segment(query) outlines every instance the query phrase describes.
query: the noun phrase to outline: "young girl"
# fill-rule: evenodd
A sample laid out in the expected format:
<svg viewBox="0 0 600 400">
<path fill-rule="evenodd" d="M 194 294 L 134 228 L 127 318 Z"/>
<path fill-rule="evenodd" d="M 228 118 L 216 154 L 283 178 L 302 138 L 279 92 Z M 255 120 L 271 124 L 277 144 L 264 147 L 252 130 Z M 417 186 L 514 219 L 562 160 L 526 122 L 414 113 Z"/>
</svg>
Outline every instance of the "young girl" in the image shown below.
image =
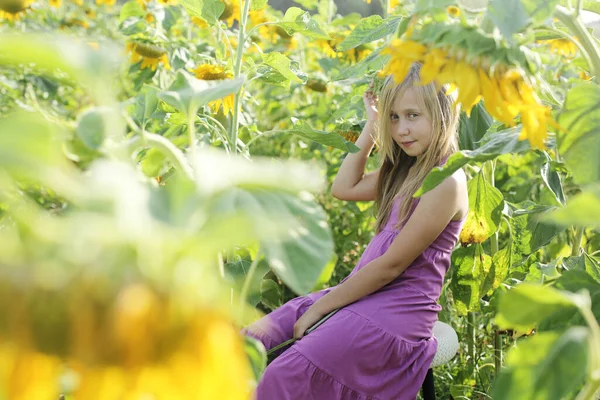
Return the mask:
<svg viewBox="0 0 600 400">
<path fill-rule="evenodd" d="M 415 399 L 436 351 L 437 343 L 431 332 L 441 306 L 437 303 L 453 250 L 468 210 L 468 199 L 465 176 L 461 169 L 418 199 L 412 197 L 432 168 L 443 164 L 452 153 L 458 150 L 457 139 L 458 109 L 446 88 L 433 82 L 426 85 L 419 84 L 420 64 L 414 63 L 402 84 L 396 85 L 392 77 L 387 77 L 379 99 L 369 90 L 364 96 L 368 121 L 356 143 L 362 150 L 345 158 L 332 186 L 332 196 L 349 201 L 375 201 L 377 206 L 376 233 L 353 271 L 337 286 L 291 300 L 246 329 L 246 333 L 260 340 L 269 349 L 293 337 L 302 338 L 268 366 L 257 390 L 257 400 L 402 400 Z M 367 157 L 374 144 L 373 136 L 379 136 L 381 168 L 364 175 Z M 336 308 L 342 309 L 304 338 L 303 332 Z"/>
</svg>

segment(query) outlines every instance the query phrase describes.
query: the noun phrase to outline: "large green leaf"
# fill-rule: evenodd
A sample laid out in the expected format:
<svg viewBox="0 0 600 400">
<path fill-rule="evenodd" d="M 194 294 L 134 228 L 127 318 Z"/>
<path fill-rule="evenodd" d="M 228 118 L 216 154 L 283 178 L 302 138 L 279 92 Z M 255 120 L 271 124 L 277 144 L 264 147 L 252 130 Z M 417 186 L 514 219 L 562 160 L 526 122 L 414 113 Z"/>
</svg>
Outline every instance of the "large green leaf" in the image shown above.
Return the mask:
<svg viewBox="0 0 600 400">
<path fill-rule="evenodd" d="M 316 20 L 312 19 L 311 14 L 297 7 L 289 7 L 287 10 L 282 20 L 276 24 L 283 28 L 289 35 L 291 35 L 298 32 L 312 39 L 321 39 L 330 40 L 331 38 Z"/>
<path fill-rule="evenodd" d="M 122 22 L 126 19 L 130 17 L 144 17 L 146 13 L 140 4 L 140 3 L 134 0 L 130 0 L 123 5 L 120 10 L 119 17 L 120 22 Z"/>
<path fill-rule="evenodd" d="M 310 293 L 333 254 L 333 242 L 326 215 L 323 210 L 307 192 L 299 196 L 289 193 L 247 188 L 245 189 L 231 189 L 223 193 L 213 200 L 209 215 L 218 219 L 222 214 L 237 213 L 249 216 L 254 222 L 256 230 L 275 229 L 279 235 L 277 239 L 261 241 L 261 248 L 270 267 L 285 284 L 298 294 Z M 273 221 L 270 225 L 267 221 Z"/>
<path fill-rule="evenodd" d="M 371 53 L 366 57 L 357 63 L 343 70 L 333 78 L 333 81 L 337 81 L 347 79 L 352 79 L 365 74 L 369 70 L 379 70 L 383 68 L 387 63 L 391 57 L 390 55 L 381 55 L 381 49 L 377 49 Z"/>
<path fill-rule="evenodd" d="M 518 252 L 524 255 L 528 255 L 536 251 L 550 242 L 555 236 L 564 231 L 565 227 L 553 224 L 547 222 L 546 216 L 550 214 L 557 207 L 538 205 L 530 201 L 525 201 L 511 208 L 518 207 L 517 209 L 512 210 L 510 222 L 513 236 Z"/>
<path fill-rule="evenodd" d="M 502 34 L 509 42 L 513 42 L 513 35 L 521 31 L 531 23 L 536 24 L 541 24 L 551 16 L 558 0 L 545 1 L 529 0 L 491 0 L 488 9 L 488 16 L 499 29 Z"/>
<path fill-rule="evenodd" d="M 461 315 L 465 315 L 469 312 L 479 310 L 479 303 L 480 299 L 491 287 L 486 280 L 492 266 L 492 258 L 488 255 L 484 253 L 483 248 L 479 245 L 459 248 L 452 253 L 452 263 L 453 273 L 450 287 L 456 308 L 457 312 Z"/>
<path fill-rule="evenodd" d="M 459 135 L 460 148 L 463 150 L 474 150 L 480 146 L 479 142 L 484 136 L 491 125 L 493 120 L 480 101 L 471 111 L 470 118 L 463 111 L 460 116 Z"/>
<path fill-rule="evenodd" d="M 492 397 L 496 400 L 510 400 L 518 398 L 537 400 L 562 400 L 582 384 L 585 377 L 588 355 L 588 330 L 581 327 L 571 327 L 561 335 L 555 332 L 539 333 L 532 337 L 521 340 L 507 355 L 506 364 L 507 368 L 503 369 L 494 386 Z"/>
<path fill-rule="evenodd" d="M 460 235 L 460 239 L 463 244 L 482 243 L 493 234 L 497 231 L 502 217 L 502 211 L 504 207 L 504 199 L 502 193 L 485 179 L 483 172 L 481 172 L 473 179 L 468 182 L 469 210 L 467 218 Z"/>
<path fill-rule="evenodd" d="M 475 150 L 465 150 L 458 152 L 451 156 L 443 167 L 439 168 L 434 168 L 426 177 L 420 189 L 416 192 L 415 196 L 420 196 L 435 187 L 445 179 L 460 168 L 472 162 L 481 162 L 493 159 L 502 154 L 526 152 L 530 147 L 527 140 L 519 140 L 520 127 L 497 132 L 489 132 L 485 135 L 479 148 Z"/>
<path fill-rule="evenodd" d="M 220 16 L 223 12 L 225 8 L 225 4 L 219 0 L 182 0 L 181 4 L 191 16 L 198 17 L 209 23 L 211 26 L 217 23 Z"/>
<path fill-rule="evenodd" d="M 378 15 L 372 15 L 361 20 L 360 22 L 353 30 L 337 47 L 337 51 L 346 51 L 363 44 L 369 43 L 388 36 L 396 31 L 402 18 L 400 17 L 392 17 L 384 20 Z"/>
<path fill-rule="evenodd" d="M 211 101 L 219 99 L 236 92 L 240 89 L 244 82 L 244 78 L 240 77 L 235 79 L 216 81 L 209 81 L 199 80 L 182 70 L 178 70 L 176 78 L 167 91 L 159 92 L 158 96 L 161 100 L 183 112 L 188 116 L 196 114 L 197 110 Z"/>
<path fill-rule="evenodd" d="M 55 128 L 36 114 L 24 112 L 19 112 L 0 120 L 0 168 L 17 171 L 23 173 L 38 171 L 53 167 L 64 165 L 65 160 L 61 150 L 61 145 Z"/>
<path fill-rule="evenodd" d="M 274 132 L 279 133 L 286 133 L 295 134 L 305 138 L 309 139 L 326 146 L 329 146 L 353 153 L 357 153 L 360 149 L 355 144 L 332 132 L 319 131 L 314 129 L 307 123 L 296 118 L 292 118 L 294 125 L 292 129 L 277 131 Z"/>
<path fill-rule="evenodd" d="M 545 220 L 566 227 L 570 225 L 576 225 L 596 228 L 600 227 L 600 183 L 598 183 L 587 186 L 585 191 L 569 199 L 568 203 L 566 207 L 557 209 L 545 216 Z"/>
<path fill-rule="evenodd" d="M 578 270 L 580 271 L 584 271 L 591 277 L 600 283 L 600 263 L 595 258 L 584 252 L 584 253 L 579 256 L 573 256 L 563 259 L 564 266 L 567 270 L 574 271 Z"/>
<path fill-rule="evenodd" d="M 546 318 L 557 311 L 564 308 L 575 307 L 574 296 L 579 296 L 565 292 L 546 286 L 541 286 L 527 283 L 523 283 L 505 293 L 500 300 L 499 307 L 499 311 L 496 320 L 497 325 L 504 328 L 515 328 L 525 330 L 534 327 Z"/>
<path fill-rule="evenodd" d="M 487 16 L 499 29 L 502 34 L 509 42 L 513 42 L 512 35 L 520 31 L 529 24 L 530 19 L 521 0 L 491 0 L 488 7 Z"/>
<path fill-rule="evenodd" d="M 132 112 L 132 117 L 136 123 L 143 127 L 151 120 L 157 111 L 159 102 L 158 95 L 160 89 L 154 86 L 148 85 L 144 85 L 141 90 L 136 99 Z M 164 112 L 159 112 L 158 115 L 164 116 Z"/>
<path fill-rule="evenodd" d="M 596 84 L 587 82 L 578 85 L 570 90 L 566 97 L 563 108 L 558 117 L 558 123 L 567 133 L 559 136 L 559 152 L 563 157 L 567 166 L 579 184 L 586 184 L 600 180 L 600 157 L 596 156 L 600 153 L 600 87 Z"/>
<path fill-rule="evenodd" d="M 290 67 L 291 63 L 290 59 L 284 55 L 278 52 L 271 52 L 269 53 L 264 53 L 261 55 L 264 63 L 274 69 L 278 72 L 287 80 L 299 83 L 302 83 L 302 79 L 301 79 L 292 71 Z"/>
<path fill-rule="evenodd" d="M 106 107 L 95 107 L 85 111 L 78 116 L 76 133 L 85 145 L 91 149 L 95 150 L 99 149 L 107 138 L 111 138 L 118 141 L 122 136 L 125 130 L 125 123 L 116 110 Z"/>
</svg>

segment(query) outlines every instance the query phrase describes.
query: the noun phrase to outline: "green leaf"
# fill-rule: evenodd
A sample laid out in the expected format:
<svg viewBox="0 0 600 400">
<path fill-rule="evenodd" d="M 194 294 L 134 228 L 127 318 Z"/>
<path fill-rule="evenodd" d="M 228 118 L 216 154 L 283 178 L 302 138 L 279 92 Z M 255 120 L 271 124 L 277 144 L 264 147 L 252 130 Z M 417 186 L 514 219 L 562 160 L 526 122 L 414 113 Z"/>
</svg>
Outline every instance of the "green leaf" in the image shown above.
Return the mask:
<svg viewBox="0 0 600 400">
<path fill-rule="evenodd" d="M 371 53 L 366 57 L 357 63 L 343 70 L 333 78 L 333 81 L 338 81 L 346 79 L 351 79 L 360 76 L 364 75 L 367 71 L 372 70 L 379 70 L 383 68 L 388 62 L 391 57 L 390 55 L 381 55 L 381 49 L 377 49 Z"/>
<path fill-rule="evenodd" d="M 251 10 L 253 11 L 257 11 L 261 10 L 265 8 L 268 1 L 269 0 L 252 0 L 250 7 Z"/>
<path fill-rule="evenodd" d="M 501 297 L 499 305 L 499 311 L 495 322 L 502 328 L 516 328 L 522 330 L 526 330 L 534 327 L 555 312 L 565 308 L 576 307 L 572 297 L 574 295 L 567 292 L 560 291 L 547 286 L 541 286 L 527 283 L 523 283 L 508 291 Z"/>
<path fill-rule="evenodd" d="M 0 168 L 22 172 L 27 172 L 33 169 L 40 170 L 49 167 L 61 166 L 64 160 L 61 149 L 61 143 L 57 140 L 55 128 L 38 115 L 26 112 L 19 112 L 4 118 L 0 119 Z"/>
<path fill-rule="evenodd" d="M 336 48 L 337 51 L 347 51 L 360 45 L 372 42 L 388 36 L 396 31 L 402 18 L 400 17 L 393 17 L 384 20 L 378 15 L 372 15 L 361 20 L 360 22 L 353 30 Z"/>
<path fill-rule="evenodd" d="M 294 125 L 292 129 L 277 131 L 273 133 L 286 133 L 295 134 L 305 138 L 309 139 L 326 146 L 330 146 L 347 152 L 355 153 L 360 150 L 355 144 L 332 132 L 328 132 L 315 130 L 307 123 L 292 117 L 292 120 Z"/>
<path fill-rule="evenodd" d="M 552 223 L 559 224 L 564 227 L 575 225 L 596 228 L 600 227 L 600 184 L 596 184 L 586 187 L 585 191 L 570 198 L 566 207 L 557 209 L 545 216 L 545 220 Z"/>
<path fill-rule="evenodd" d="M 460 239 L 463 244 L 469 243 L 482 243 L 498 230 L 504 206 L 504 199 L 502 193 L 488 182 L 481 171 L 476 177 L 468 182 L 469 212 L 467 218 L 460 235 Z"/>
<path fill-rule="evenodd" d="M 281 293 L 280 286 L 274 281 L 270 279 L 264 279 L 261 284 L 261 302 L 266 306 L 272 310 L 274 310 L 282 305 L 281 297 Z"/>
<path fill-rule="evenodd" d="M 600 153 L 600 87 L 596 84 L 587 82 L 574 87 L 568 92 L 562 109 L 558 117 L 558 124 L 568 132 L 559 137 L 559 151 L 577 183 L 584 184 L 600 181 L 600 157 L 596 156 Z"/>
<path fill-rule="evenodd" d="M 268 53 L 262 53 L 262 59 L 265 64 L 271 67 L 281 74 L 285 78 L 288 80 L 299 83 L 302 83 L 302 80 L 291 71 L 290 66 L 291 60 L 284 55 L 278 52 L 272 52 Z"/>
<path fill-rule="evenodd" d="M 279 22 L 277 24 L 285 30 L 290 35 L 298 32 L 312 39 L 320 39 L 331 40 L 331 38 L 323 29 L 316 20 L 312 19 L 311 14 L 296 7 L 289 7 L 286 12 L 283 19 Z"/>
<path fill-rule="evenodd" d="M 109 136 L 111 128 L 110 120 L 115 118 L 114 113 L 110 108 L 98 107 L 87 110 L 78 116 L 77 127 L 77 134 L 84 144 L 91 149 L 96 150 L 100 148 L 104 142 L 106 137 Z"/>
<path fill-rule="evenodd" d="M 469 118 L 463 111 L 460 115 L 459 136 L 460 148 L 464 150 L 474 150 L 480 146 L 479 142 L 484 136 L 492 124 L 493 120 L 486 110 L 480 101 L 472 110 Z"/>
<path fill-rule="evenodd" d="M 497 26 L 504 37 L 509 43 L 514 43 L 513 35 L 519 32 L 529 24 L 531 20 L 521 0 L 490 0 L 490 1 L 487 11 L 487 17 Z"/>
<path fill-rule="evenodd" d="M 318 280 L 333 254 L 333 242 L 326 215 L 320 205 L 307 192 L 299 196 L 289 193 L 268 191 L 260 188 L 230 189 L 215 199 L 210 214 L 216 219 L 225 212 L 233 212 L 246 215 L 255 221 L 256 229 L 266 230 L 271 229 L 280 235 L 275 239 L 261 241 L 261 248 L 270 267 L 281 280 L 297 294 L 309 293 Z M 272 221 L 269 227 L 267 221 Z"/>
<path fill-rule="evenodd" d="M 559 0 L 553 0 L 545 1 L 541 2 L 537 0 L 522 0 L 525 9 L 528 15 L 531 19 L 535 25 L 541 24 L 545 22 L 551 17 L 557 4 L 559 3 Z"/>
<path fill-rule="evenodd" d="M 566 201 L 561 181 L 560 174 L 556 170 L 552 168 L 553 163 L 548 154 L 544 152 L 545 157 L 547 162 L 542 165 L 541 171 L 541 175 L 544 182 L 550 190 L 554 195 L 558 203 L 565 205 Z"/>
<path fill-rule="evenodd" d="M 127 2 L 121 7 L 119 17 L 120 22 L 122 22 L 126 19 L 130 17 L 144 17 L 146 13 L 140 4 L 136 0 L 132 0 Z"/>
<path fill-rule="evenodd" d="M 520 207 L 512 211 L 512 217 L 510 220 L 514 242 L 517 247 L 517 251 L 524 255 L 528 255 L 536 251 L 547 244 L 557 235 L 566 229 L 562 226 L 557 226 L 548 222 L 547 217 L 557 208 L 550 206 L 544 206 L 538 205 L 530 201 L 526 201 L 511 207 Z"/>
<path fill-rule="evenodd" d="M 487 293 L 492 286 L 486 280 L 492 266 L 492 258 L 484 253 L 483 249 L 479 244 L 467 247 L 462 247 L 454 251 L 452 255 L 452 265 L 453 273 L 450 287 L 456 308 L 457 312 L 461 315 L 465 315 L 469 312 L 479 310 L 479 302 L 481 297 Z"/>
<path fill-rule="evenodd" d="M 209 81 L 199 80 L 182 70 L 178 70 L 176 78 L 168 90 L 158 93 L 158 97 L 169 105 L 178 109 L 188 115 L 194 115 L 199 108 L 213 101 L 239 91 L 244 82 L 244 77 L 228 80 L 223 80 Z"/>
<path fill-rule="evenodd" d="M 437 10 L 444 10 L 445 12 L 446 7 L 456 4 L 454 0 L 417 0 L 415 8 L 415 13 L 431 13 Z"/>
<path fill-rule="evenodd" d="M 563 259 L 564 267 L 568 270 L 573 271 L 577 270 L 581 271 L 585 271 L 588 275 L 600 283 L 600 263 L 596 259 L 592 257 L 588 254 L 584 252 L 581 256 L 573 256 Z"/>
<path fill-rule="evenodd" d="M 311 291 L 317 291 L 326 288 L 332 275 L 336 265 L 339 258 L 335 252 L 331 259 L 324 268 L 315 285 Z"/>
<path fill-rule="evenodd" d="M 160 89 L 154 86 L 148 85 L 144 85 L 136 98 L 135 107 L 132 115 L 136 123 L 143 127 L 147 124 L 157 110 L 159 102 L 158 95 Z"/>
<path fill-rule="evenodd" d="M 458 152 L 451 156 L 443 167 L 439 168 L 434 168 L 426 177 L 421 187 L 415 194 L 416 197 L 420 196 L 435 187 L 445 179 L 450 176 L 456 171 L 466 165 L 473 162 L 481 162 L 493 159 L 502 154 L 526 152 L 530 148 L 527 140 L 519 141 L 520 127 L 497 132 L 488 132 L 482 140 L 481 146 L 475 150 L 465 150 Z"/>
<path fill-rule="evenodd" d="M 186 10 L 190 16 L 199 17 L 211 25 L 217 23 L 219 18 L 225 9 L 224 3 L 219 0 L 182 0 L 181 4 Z"/>
<path fill-rule="evenodd" d="M 506 400 L 518 398 L 524 398 L 536 400 L 562 400 L 575 390 L 580 387 L 585 378 L 588 356 L 588 330 L 582 327 L 571 327 L 561 335 L 554 332 L 539 333 L 531 337 L 521 340 L 507 355 L 506 364 L 507 368 L 503 369 L 494 386 L 492 397 L 496 400 Z"/>
<path fill-rule="evenodd" d="M 250 364 L 254 377 L 254 379 L 258 382 L 262 376 L 266 368 L 267 364 L 267 359 L 266 350 L 262 342 L 248 335 L 244 335 L 244 347 L 249 360 Z"/>
</svg>

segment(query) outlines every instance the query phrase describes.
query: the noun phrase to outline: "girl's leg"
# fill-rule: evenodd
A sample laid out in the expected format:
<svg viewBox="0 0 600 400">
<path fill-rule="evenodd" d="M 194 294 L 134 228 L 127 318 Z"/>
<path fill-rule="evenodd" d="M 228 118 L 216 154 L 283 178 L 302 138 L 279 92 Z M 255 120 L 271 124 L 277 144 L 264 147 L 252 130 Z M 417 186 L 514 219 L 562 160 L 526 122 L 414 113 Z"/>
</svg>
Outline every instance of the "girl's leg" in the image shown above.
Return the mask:
<svg viewBox="0 0 600 400">
<path fill-rule="evenodd" d="M 292 338 L 293 336 L 293 327 L 296 322 L 308 309 L 311 305 L 332 289 L 327 289 L 307 295 L 299 297 L 291 300 L 262 318 L 243 329 L 242 333 L 246 335 L 251 336 L 261 341 L 267 350 L 272 348 Z"/>
</svg>

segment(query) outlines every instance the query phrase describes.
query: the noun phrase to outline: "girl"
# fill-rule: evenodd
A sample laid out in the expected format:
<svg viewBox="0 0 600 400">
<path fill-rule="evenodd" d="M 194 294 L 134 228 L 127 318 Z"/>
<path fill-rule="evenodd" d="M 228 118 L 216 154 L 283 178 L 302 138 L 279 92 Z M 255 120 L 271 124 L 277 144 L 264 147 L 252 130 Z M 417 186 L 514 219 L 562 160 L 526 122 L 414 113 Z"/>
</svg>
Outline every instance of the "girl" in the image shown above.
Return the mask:
<svg viewBox="0 0 600 400">
<path fill-rule="evenodd" d="M 402 83 L 397 86 L 391 76 L 386 79 L 379 101 L 372 91 L 366 91 L 364 98 L 368 120 L 356 143 L 362 150 L 345 158 L 332 186 L 332 196 L 349 201 L 375 201 L 377 206 L 376 233 L 353 271 L 337 286 L 291 300 L 246 329 L 246 333 L 260 340 L 269 349 L 293 337 L 302 338 L 269 365 L 257 389 L 257 400 L 402 400 L 415 399 L 436 351 L 437 343 L 431 332 L 441 306 L 437 303 L 453 249 L 468 211 L 468 199 L 465 176 L 461 169 L 418 199 L 412 197 L 432 168 L 443 164 L 450 154 L 458 150 L 457 139 L 458 109 L 446 87 L 432 82 L 422 86 L 419 81 L 420 64 L 415 63 Z M 374 144 L 374 135 L 380 140 L 381 168 L 364 175 L 367 157 Z M 342 309 L 304 338 L 303 332 L 336 308 Z"/>
</svg>

